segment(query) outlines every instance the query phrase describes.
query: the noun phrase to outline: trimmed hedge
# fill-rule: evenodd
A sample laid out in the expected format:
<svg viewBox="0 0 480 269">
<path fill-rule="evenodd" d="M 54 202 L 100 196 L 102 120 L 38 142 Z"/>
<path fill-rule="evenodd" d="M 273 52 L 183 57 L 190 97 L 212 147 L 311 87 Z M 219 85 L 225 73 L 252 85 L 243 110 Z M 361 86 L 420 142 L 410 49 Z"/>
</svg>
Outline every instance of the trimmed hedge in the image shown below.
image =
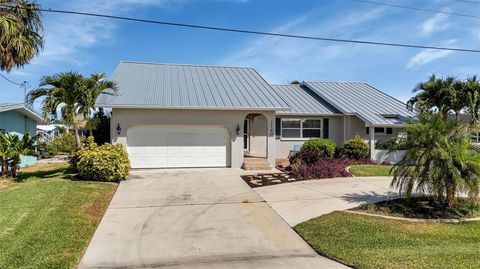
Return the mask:
<svg viewBox="0 0 480 269">
<path fill-rule="evenodd" d="M 127 179 L 130 169 L 130 163 L 128 158 L 128 154 L 121 144 L 112 145 L 107 143 L 99 147 L 93 140 L 93 137 L 89 137 L 84 148 L 78 151 L 75 157 L 77 160 L 76 167 L 79 173 L 79 175 L 82 179 L 100 181 L 118 181 Z"/>
<path fill-rule="evenodd" d="M 313 138 L 306 141 L 303 145 L 302 144 L 301 151 L 308 150 L 314 150 L 319 151 L 320 155 L 323 157 L 333 157 L 335 153 L 336 145 L 332 140 L 328 139 Z"/>
<path fill-rule="evenodd" d="M 368 157 L 369 149 L 368 145 L 358 134 L 352 139 L 347 140 L 341 149 L 339 153 L 340 156 L 350 159 L 358 160 L 365 159 Z"/>
</svg>

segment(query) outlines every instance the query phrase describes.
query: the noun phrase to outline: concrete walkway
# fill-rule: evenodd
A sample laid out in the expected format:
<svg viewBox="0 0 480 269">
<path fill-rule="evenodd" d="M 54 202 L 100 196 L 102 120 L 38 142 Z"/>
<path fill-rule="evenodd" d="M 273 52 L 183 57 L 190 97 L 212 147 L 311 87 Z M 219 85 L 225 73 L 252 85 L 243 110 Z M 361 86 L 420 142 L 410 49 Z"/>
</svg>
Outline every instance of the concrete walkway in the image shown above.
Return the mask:
<svg viewBox="0 0 480 269">
<path fill-rule="evenodd" d="M 369 202 L 374 202 L 391 198 L 397 197 L 398 193 L 390 189 L 391 177 L 350 177 L 348 178 L 340 178 L 302 181 L 284 184 L 255 188 L 256 192 L 292 227 L 297 224 L 318 216 L 326 214 L 336 210 L 343 210 L 358 206 L 362 203 Z"/>
<path fill-rule="evenodd" d="M 180 170 L 159 170 L 133 171 L 130 180 L 121 183 L 110 205 L 84 255 L 78 268 L 254 268 L 345 268 L 344 266 L 316 254 L 289 226 L 279 215 L 272 210 L 254 190 L 250 189 L 240 176 L 244 171 L 237 169 L 184 169 Z"/>
</svg>

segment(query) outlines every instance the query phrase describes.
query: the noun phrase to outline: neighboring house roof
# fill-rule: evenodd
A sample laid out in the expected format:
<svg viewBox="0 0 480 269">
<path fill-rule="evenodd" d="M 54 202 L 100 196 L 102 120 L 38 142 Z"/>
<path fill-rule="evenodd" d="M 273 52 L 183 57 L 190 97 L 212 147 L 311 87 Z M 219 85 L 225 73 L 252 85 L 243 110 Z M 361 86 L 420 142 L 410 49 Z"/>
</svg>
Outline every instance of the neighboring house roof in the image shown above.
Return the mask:
<svg viewBox="0 0 480 269">
<path fill-rule="evenodd" d="M 277 115 L 328 115 L 341 114 L 341 112 L 323 100 L 309 89 L 305 87 L 298 84 L 287 84 L 283 85 L 272 85 L 272 87 L 280 96 L 291 108 L 291 110 L 281 110 L 277 111 Z"/>
<path fill-rule="evenodd" d="M 137 62 L 121 62 L 110 79 L 118 84 L 118 92 L 103 94 L 97 99 L 96 106 L 103 107 L 149 108 L 228 109 L 249 109 L 266 110 L 289 109 L 288 105 L 284 102 L 265 80 L 252 68 L 170 64 L 143 63 Z"/>
<path fill-rule="evenodd" d="M 365 122 L 367 126 L 402 126 L 410 119 L 414 118 L 417 115 L 407 109 L 406 104 L 365 83 L 359 82 L 330 82 L 306 81 L 301 84 L 306 86 L 344 114 L 356 115 Z"/>
<path fill-rule="evenodd" d="M 0 112 L 12 111 L 16 111 L 34 120 L 38 123 L 42 123 L 43 119 L 38 113 L 31 109 L 27 107 L 22 103 L 0 103 Z"/>
<path fill-rule="evenodd" d="M 66 126 L 62 124 L 51 124 L 47 125 L 37 125 L 37 131 L 41 131 L 48 132 L 52 131 L 58 128 L 63 128 L 67 129 L 67 126 Z"/>
</svg>

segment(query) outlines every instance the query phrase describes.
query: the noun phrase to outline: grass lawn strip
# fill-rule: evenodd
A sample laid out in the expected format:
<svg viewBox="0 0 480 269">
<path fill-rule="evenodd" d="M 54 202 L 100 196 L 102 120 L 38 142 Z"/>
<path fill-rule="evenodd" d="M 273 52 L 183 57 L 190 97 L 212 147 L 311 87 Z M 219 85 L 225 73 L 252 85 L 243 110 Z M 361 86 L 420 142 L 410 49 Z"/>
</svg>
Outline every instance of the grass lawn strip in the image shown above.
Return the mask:
<svg viewBox="0 0 480 269">
<path fill-rule="evenodd" d="M 480 268 L 480 222 L 467 222 L 455 224 L 447 223 L 423 223 L 393 220 L 383 218 L 351 214 L 344 212 L 334 212 L 297 225 L 295 229 L 316 251 L 328 257 L 340 260 L 357 268 Z"/>
<path fill-rule="evenodd" d="M 55 164 L 37 165 L 23 170 L 17 181 L 9 180 L 0 184 L 0 233 L 0 268 L 74 268 L 92 236 L 115 191 L 117 184 L 110 183 L 69 180 L 68 165 L 60 163 Z"/>
<path fill-rule="evenodd" d="M 350 173 L 358 177 L 379 176 L 390 176 L 390 171 L 392 167 L 393 166 L 387 165 L 354 165 L 349 168 Z"/>
<path fill-rule="evenodd" d="M 470 208 L 468 200 L 464 198 L 459 198 L 459 204 L 457 209 L 447 209 L 439 208 L 429 197 L 413 197 L 409 199 L 401 198 L 384 201 L 371 204 L 364 204 L 352 209 L 352 211 L 356 211 L 373 214 L 405 218 L 424 219 L 459 219 L 480 217 L 480 209 L 478 206 L 475 208 Z"/>
</svg>

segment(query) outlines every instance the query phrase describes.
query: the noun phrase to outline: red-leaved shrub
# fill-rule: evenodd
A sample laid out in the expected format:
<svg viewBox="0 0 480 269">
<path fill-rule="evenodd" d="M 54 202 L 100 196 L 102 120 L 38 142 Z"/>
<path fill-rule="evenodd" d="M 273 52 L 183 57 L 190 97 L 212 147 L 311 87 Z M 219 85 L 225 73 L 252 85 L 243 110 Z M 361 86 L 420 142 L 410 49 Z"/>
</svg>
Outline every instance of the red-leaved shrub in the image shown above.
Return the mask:
<svg viewBox="0 0 480 269">
<path fill-rule="evenodd" d="M 345 170 L 348 166 L 360 164 L 372 164 L 372 161 L 368 159 L 357 160 L 345 159 L 323 158 L 313 164 L 309 165 L 302 165 L 299 170 L 300 176 L 304 179 L 319 179 L 323 178 L 346 177 L 351 176 L 351 174 Z"/>
</svg>

